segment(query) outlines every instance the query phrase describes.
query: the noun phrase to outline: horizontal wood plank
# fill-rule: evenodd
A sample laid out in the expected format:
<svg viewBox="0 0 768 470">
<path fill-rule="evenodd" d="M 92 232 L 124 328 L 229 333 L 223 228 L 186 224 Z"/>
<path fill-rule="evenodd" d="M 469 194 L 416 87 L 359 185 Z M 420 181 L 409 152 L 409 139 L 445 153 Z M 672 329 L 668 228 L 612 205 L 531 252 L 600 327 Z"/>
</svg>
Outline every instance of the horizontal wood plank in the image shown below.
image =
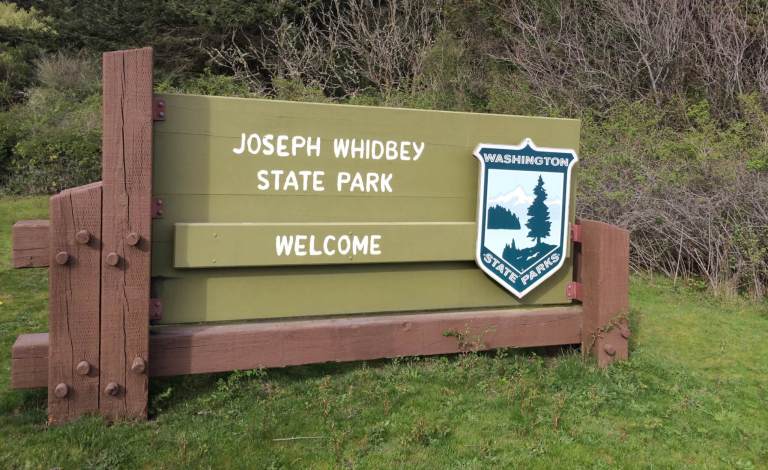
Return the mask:
<svg viewBox="0 0 768 470">
<path fill-rule="evenodd" d="M 582 307 L 577 305 L 529 309 L 438 312 L 292 321 L 287 320 L 240 324 L 155 327 L 150 336 L 150 376 L 165 376 L 205 373 L 330 362 L 369 360 L 402 356 L 447 354 L 468 350 L 484 350 L 508 347 L 530 347 L 575 344 L 581 341 Z M 45 387 L 47 371 L 34 368 L 33 359 L 47 349 L 47 334 L 21 335 L 14 346 L 14 388 Z M 28 368 L 24 372 L 16 368 Z"/>
<path fill-rule="evenodd" d="M 33 334 L 25 334 L 18 337 L 12 347 L 11 360 L 11 387 L 14 389 L 25 389 L 43 387 L 47 387 L 48 363 L 48 351 L 49 337 L 48 333 L 37 333 Z"/>
<path fill-rule="evenodd" d="M 428 196 L 446 198 L 442 204 L 450 211 L 457 198 L 474 202 L 477 192 L 477 165 L 471 151 L 478 142 L 517 143 L 528 137 L 541 146 L 564 148 L 578 148 L 580 125 L 578 120 L 359 106 L 171 94 L 157 95 L 165 101 L 166 119 L 155 126 L 156 155 L 153 191 L 157 194 L 206 194 L 281 195 L 280 210 L 286 210 L 285 204 L 300 203 L 309 196 L 326 200 L 326 208 L 319 216 L 324 220 L 336 211 L 332 203 L 346 195 L 358 195 L 364 199 L 358 211 L 371 215 L 378 201 L 385 205 L 393 205 L 393 197 L 407 199 Z M 333 142 L 337 139 L 374 139 L 380 141 L 424 143 L 423 152 L 417 160 L 411 148 L 411 160 L 369 159 L 337 156 Z M 320 149 L 311 156 L 300 148 L 292 158 L 233 152 L 242 144 L 242 134 L 300 136 L 321 140 Z M 276 168 L 288 171 L 319 170 L 325 171 L 323 191 L 296 191 L 258 190 L 256 176 L 259 170 Z M 338 171 L 392 173 L 391 192 L 355 192 L 339 191 L 336 175 Z M 461 214 L 472 219 L 474 211 L 464 212 L 466 205 L 462 204 L 452 210 L 453 220 L 461 220 Z M 314 215 L 310 212 L 292 213 L 305 219 Z M 435 217 L 425 210 L 424 217 Z"/>
<path fill-rule="evenodd" d="M 466 261 L 474 259 L 476 224 L 472 222 L 426 222 L 396 223 L 314 223 L 175 223 L 174 266 L 178 268 L 234 267 L 297 265 L 379 263 L 446 261 Z"/>
<path fill-rule="evenodd" d="M 41 267 L 47 267 L 49 264 L 49 220 L 25 220 L 16 222 L 12 228 L 12 262 L 14 268 Z"/>
<path fill-rule="evenodd" d="M 572 280 L 570 264 L 546 280 L 543 285 L 522 299 L 518 299 L 479 270 L 473 261 L 462 262 L 331 265 L 176 270 L 168 273 L 153 272 L 153 295 L 163 301 L 162 324 L 240 321 L 332 315 L 377 314 L 381 312 L 410 312 L 469 309 L 480 310 L 566 304 L 571 301 L 565 296 L 566 284 Z M 152 263 L 162 264 L 163 250 L 155 250 Z M 182 271 L 185 277 L 171 277 Z"/>
</svg>

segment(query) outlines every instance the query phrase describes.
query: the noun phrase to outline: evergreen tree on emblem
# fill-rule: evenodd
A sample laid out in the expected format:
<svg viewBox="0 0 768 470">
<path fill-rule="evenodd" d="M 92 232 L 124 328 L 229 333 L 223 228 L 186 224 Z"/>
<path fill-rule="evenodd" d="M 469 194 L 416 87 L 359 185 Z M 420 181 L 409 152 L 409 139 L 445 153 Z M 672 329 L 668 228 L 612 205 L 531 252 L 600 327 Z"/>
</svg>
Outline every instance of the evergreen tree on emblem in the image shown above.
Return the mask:
<svg viewBox="0 0 768 470">
<path fill-rule="evenodd" d="M 540 175 L 536 186 L 533 191 L 535 195 L 535 199 L 527 210 L 528 219 L 526 226 L 529 230 L 527 237 L 536 240 L 536 246 L 541 245 L 541 239 L 549 236 L 551 225 L 549 210 L 544 201 L 546 200 L 547 194 L 544 188 L 543 178 Z"/>
</svg>

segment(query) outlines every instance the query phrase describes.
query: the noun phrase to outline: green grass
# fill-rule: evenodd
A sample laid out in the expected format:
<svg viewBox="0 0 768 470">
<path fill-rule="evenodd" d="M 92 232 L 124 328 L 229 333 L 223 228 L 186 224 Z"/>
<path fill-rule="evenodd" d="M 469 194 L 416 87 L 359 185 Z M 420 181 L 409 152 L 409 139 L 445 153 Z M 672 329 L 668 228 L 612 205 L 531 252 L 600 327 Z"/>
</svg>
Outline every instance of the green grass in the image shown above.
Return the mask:
<svg viewBox="0 0 768 470">
<path fill-rule="evenodd" d="M 690 288 L 675 288 L 668 280 L 634 277 L 631 292 L 635 327 L 631 360 L 602 371 L 580 358 L 578 351 L 529 350 L 304 367 L 151 380 L 151 419 L 147 423 L 106 425 L 98 418 L 87 418 L 66 426 L 47 428 L 44 391 L 21 392 L 9 390 L 10 348 L 17 334 L 46 330 L 46 279 L 44 270 L 9 270 L 10 227 L 14 219 L 46 217 L 45 198 L 5 199 L 0 202 L 0 468 L 119 468 L 243 467 L 248 468 L 439 468 L 658 467 L 759 468 L 768 466 L 768 317 L 764 304 L 718 300 Z"/>
</svg>

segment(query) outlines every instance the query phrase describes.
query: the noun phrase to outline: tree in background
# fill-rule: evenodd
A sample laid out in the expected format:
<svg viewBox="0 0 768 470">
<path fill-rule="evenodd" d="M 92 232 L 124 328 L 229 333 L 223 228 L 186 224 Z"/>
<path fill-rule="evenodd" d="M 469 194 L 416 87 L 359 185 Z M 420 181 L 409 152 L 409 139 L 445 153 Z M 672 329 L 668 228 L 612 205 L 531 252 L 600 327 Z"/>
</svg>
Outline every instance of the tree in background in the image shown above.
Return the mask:
<svg viewBox="0 0 768 470">
<path fill-rule="evenodd" d="M 536 240 L 537 247 L 541 243 L 541 239 L 550 235 L 551 224 L 549 210 L 545 203 L 547 195 L 544 186 L 543 179 L 539 175 L 538 183 L 534 189 L 535 199 L 529 207 L 527 211 L 528 219 L 526 225 L 529 229 L 528 237 Z"/>
<path fill-rule="evenodd" d="M 519 220 L 516 214 L 514 214 L 508 209 L 499 205 L 495 205 L 488 210 L 488 220 L 487 229 L 502 229 L 517 230 L 521 228 Z"/>
</svg>

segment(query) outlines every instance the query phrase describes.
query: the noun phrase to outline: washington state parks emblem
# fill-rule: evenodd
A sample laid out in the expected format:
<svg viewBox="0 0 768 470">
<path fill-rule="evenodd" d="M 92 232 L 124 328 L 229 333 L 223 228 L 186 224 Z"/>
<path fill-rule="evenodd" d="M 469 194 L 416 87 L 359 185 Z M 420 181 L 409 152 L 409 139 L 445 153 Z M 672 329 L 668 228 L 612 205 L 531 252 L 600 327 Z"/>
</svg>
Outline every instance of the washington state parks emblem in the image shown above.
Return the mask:
<svg viewBox="0 0 768 470">
<path fill-rule="evenodd" d="M 518 298 L 525 296 L 562 267 L 566 259 L 570 185 L 572 169 L 577 160 L 575 150 L 538 147 L 529 139 L 525 139 L 519 146 L 479 144 L 473 153 L 481 162 L 479 191 L 476 257 L 476 262 L 483 271 Z"/>
</svg>

